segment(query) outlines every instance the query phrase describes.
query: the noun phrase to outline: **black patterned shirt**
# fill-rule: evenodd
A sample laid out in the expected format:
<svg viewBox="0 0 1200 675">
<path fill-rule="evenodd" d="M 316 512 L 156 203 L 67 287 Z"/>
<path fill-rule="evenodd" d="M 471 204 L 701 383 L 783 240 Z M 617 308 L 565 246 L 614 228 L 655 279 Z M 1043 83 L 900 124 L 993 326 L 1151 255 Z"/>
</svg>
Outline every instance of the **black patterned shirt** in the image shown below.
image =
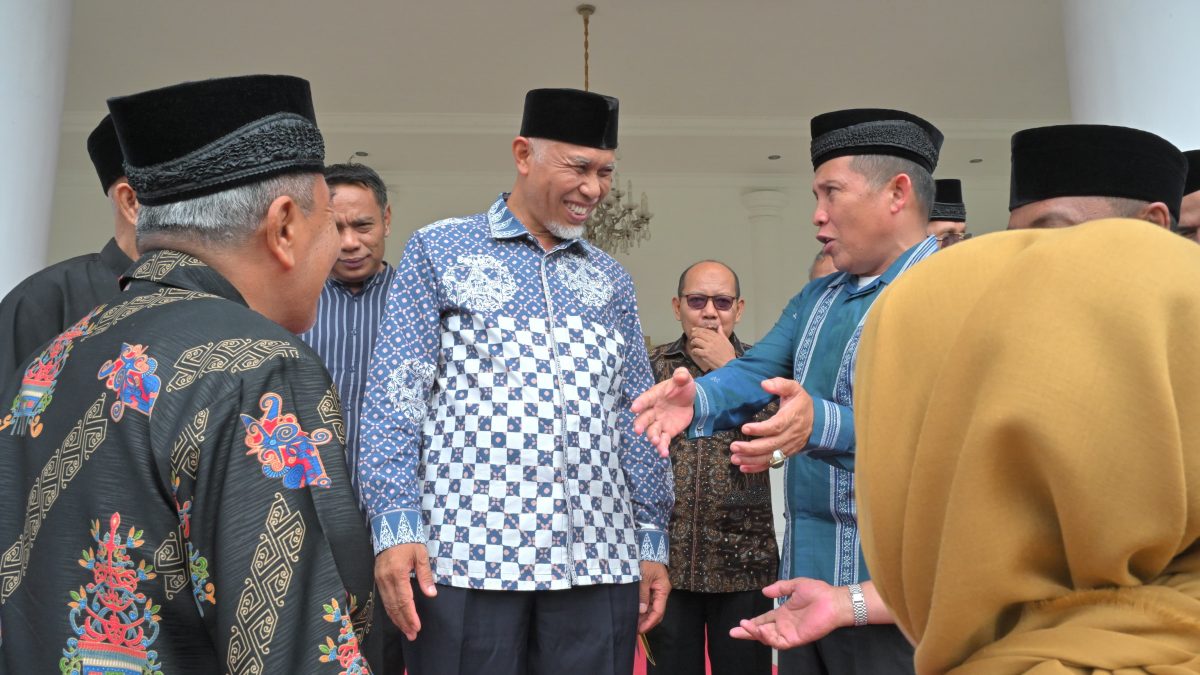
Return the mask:
<svg viewBox="0 0 1200 675">
<path fill-rule="evenodd" d="M 373 557 L 342 457 L 343 430 L 335 392 L 319 358 L 297 337 L 248 308 L 236 288 L 200 260 L 176 251 L 155 251 L 140 258 L 125 293 L 87 313 L 25 364 L 19 386 L 0 393 L 11 405 L 0 423 L 0 672 L 243 673 L 337 673 L 362 660 L 357 645 L 371 602 Z"/>
</svg>

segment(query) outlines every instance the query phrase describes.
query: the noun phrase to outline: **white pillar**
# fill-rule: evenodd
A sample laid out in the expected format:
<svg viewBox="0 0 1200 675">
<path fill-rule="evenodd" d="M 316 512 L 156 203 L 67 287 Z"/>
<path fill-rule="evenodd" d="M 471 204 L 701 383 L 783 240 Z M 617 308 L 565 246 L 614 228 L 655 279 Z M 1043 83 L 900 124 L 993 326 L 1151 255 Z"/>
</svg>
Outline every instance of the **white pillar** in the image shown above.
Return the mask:
<svg viewBox="0 0 1200 675">
<path fill-rule="evenodd" d="M 0 204 L 9 205 L 8 213 L 0 221 L 0 296 L 22 279 L 45 265 L 55 183 L 70 31 L 71 0 L 2 0 L 0 4 L 0 97 L 5 102 L 0 108 L 0 148 L 4 148 L 4 161 L 0 163 Z"/>
<path fill-rule="evenodd" d="M 754 255 L 754 268 L 751 273 L 755 283 L 755 294 L 753 300 L 755 304 L 753 333 L 746 337 L 753 341 L 759 339 L 771 328 L 778 317 L 778 308 L 782 308 L 797 288 L 795 277 L 788 278 L 785 285 L 784 271 L 791 267 L 786 263 L 780 242 L 780 231 L 783 226 L 782 212 L 787 201 L 786 194 L 777 190 L 754 190 L 742 194 L 743 204 L 747 210 Z"/>
<path fill-rule="evenodd" d="M 1200 24 L 1200 3 L 1196 0 L 1065 0 L 1063 18 L 1072 120 L 1081 123 L 1115 124 L 1147 130 L 1162 136 L 1183 150 L 1200 149 L 1200 90 L 1196 86 L 1196 70 L 1200 62 L 1196 46 L 1196 31 Z"/>
</svg>

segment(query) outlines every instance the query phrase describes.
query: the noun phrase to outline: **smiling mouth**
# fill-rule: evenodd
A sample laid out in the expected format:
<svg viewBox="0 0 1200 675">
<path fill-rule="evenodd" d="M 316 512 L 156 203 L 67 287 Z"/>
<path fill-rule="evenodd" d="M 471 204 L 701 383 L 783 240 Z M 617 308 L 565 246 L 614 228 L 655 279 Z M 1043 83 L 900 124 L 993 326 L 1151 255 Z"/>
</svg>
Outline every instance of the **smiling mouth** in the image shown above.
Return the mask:
<svg viewBox="0 0 1200 675">
<path fill-rule="evenodd" d="M 587 218 L 591 211 L 591 207 L 569 202 L 566 202 L 565 205 L 567 210 L 573 217 L 581 222 Z"/>
</svg>

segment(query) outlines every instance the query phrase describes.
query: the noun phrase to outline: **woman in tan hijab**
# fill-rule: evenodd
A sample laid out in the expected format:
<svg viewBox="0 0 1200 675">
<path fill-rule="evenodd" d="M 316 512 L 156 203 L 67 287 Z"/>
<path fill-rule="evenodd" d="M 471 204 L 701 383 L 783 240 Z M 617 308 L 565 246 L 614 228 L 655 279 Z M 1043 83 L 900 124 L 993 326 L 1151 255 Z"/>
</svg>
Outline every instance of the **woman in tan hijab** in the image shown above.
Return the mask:
<svg viewBox="0 0 1200 675">
<path fill-rule="evenodd" d="M 865 556 L 880 594 L 914 644 L 919 674 L 1197 673 L 1200 664 L 1200 246 L 1139 220 L 1102 220 L 1066 229 L 997 233 L 951 248 L 916 266 L 880 298 L 865 328 L 857 370 L 858 500 Z"/>
</svg>

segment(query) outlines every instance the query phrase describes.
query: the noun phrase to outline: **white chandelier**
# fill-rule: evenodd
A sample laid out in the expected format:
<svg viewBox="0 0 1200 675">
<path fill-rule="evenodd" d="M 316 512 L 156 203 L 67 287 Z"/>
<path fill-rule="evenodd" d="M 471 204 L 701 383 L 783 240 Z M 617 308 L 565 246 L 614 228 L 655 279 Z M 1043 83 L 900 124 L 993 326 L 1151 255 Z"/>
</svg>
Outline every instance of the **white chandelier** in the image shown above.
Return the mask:
<svg viewBox="0 0 1200 675">
<path fill-rule="evenodd" d="M 586 221 L 586 238 L 594 244 L 609 253 L 625 253 L 650 237 L 649 223 L 653 215 L 649 210 L 647 196 L 643 191 L 639 202 L 634 203 L 632 182 L 627 180 L 625 190 L 621 189 L 619 176 L 615 170 L 612 176 L 612 188 Z M 584 29 L 584 91 L 589 90 L 589 18 L 596 10 L 595 5 L 583 4 L 576 8 L 578 14 L 583 17 Z"/>
</svg>

